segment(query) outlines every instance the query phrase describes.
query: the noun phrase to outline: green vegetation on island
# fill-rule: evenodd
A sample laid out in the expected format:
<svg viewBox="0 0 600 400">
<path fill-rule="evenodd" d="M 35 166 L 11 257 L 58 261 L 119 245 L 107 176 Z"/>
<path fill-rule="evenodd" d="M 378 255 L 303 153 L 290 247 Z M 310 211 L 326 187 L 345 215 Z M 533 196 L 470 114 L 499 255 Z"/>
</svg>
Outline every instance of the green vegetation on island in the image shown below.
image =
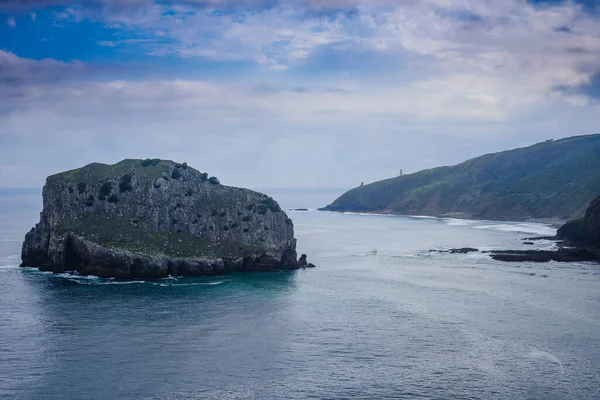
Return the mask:
<svg viewBox="0 0 600 400">
<path fill-rule="evenodd" d="M 127 159 L 113 165 L 95 163 L 48 177 L 43 190 L 43 210 L 38 224 L 26 235 L 22 250 L 22 265 L 37 267 L 43 270 L 120 278 L 158 278 L 170 275 L 195 275 L 221 273 L 232 271 L 267 271 L 311 267 L 304 256 L 298 260 L 292 222 L 274 199 L 264 194 L 249 190 L 221 185 L 217 178 L 198 171 L 184 163 L 156 159 L 136 160 Z"/>
</svg>

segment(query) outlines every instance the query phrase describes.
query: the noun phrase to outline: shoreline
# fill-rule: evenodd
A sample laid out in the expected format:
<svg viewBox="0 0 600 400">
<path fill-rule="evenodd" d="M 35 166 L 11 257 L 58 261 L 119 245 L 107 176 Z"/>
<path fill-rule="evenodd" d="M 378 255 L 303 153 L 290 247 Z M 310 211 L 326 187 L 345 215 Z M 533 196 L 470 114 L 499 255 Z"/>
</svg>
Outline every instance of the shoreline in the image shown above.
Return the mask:
<svg viewBox="0 0 600 400">
<path fill-rule="evenodd" d="M 532 218 L 520 220 L 512 219 L 508 218 L 504 219 L 500 218 L 496 219 L 489 219 L 477 218 L 464 214 L 458 215 L 459 213 L 444 214 L 438 215 L 416 214 L 400 214 L 389 212 L 349 211 L 329 210 L 322 208 L 315 210 L 317 211 L 344 214 L 367 215 L 392 216 L 420 218 L 449 219 L 473 221 L 490 222 L 526 223 L 532 223 L 554 227 L 558 229 L 569 220 L 565 220 L 557 218 Z"/>
</svg>

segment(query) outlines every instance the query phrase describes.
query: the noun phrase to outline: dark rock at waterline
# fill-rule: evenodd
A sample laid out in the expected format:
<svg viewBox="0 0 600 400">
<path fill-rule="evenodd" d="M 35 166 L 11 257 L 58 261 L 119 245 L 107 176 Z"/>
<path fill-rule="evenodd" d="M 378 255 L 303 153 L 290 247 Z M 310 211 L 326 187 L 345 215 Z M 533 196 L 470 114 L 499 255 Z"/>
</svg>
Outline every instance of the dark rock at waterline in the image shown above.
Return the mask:
<svg viewBox="0 0 600 400">
<path fill-rule="evenodd" d="M 302 254 L 298 260 L 298 265 L 302 268 L 315 268 L 315 265 L 307 262 L 307 258 L 306 254 Z"/>
<path fill-rule="evenodd" d="M 94 164 L 48 177 L 43 192 L 43 210 L 38 224 L 26 235 L 22 250 L 22 265 L 60 273 L 64 272 L 120 278 L 161 278 L 170 275 L 200 275 L 239 271 L 268 271 L 309 267 L 305 255 L 302 263 L 297 261 L 296 244 L 292 222 L 273 199 L 263 194 L 245 189 L 223 186 L 216 180 L 186 165 L 163 160 L 125 160 L 114 165 Z"/>
<path fill-rule="evenodd" d="M 530 241 L 526 241 L 521 244 L 528 245 L 534 245 L 534 242 Z"/>
<path fill-rule="evenodd" d="M 298 260 L 298 264 L 302 267 L 306 267 L 307 265 L 307 256 L 306 254 L 302 254 Z"/>
<path fill-rule="evenodd" d="M 589 250 L 583 249 L 570 249 L 565 248 L 554 251 L 536 250 L 510 250 L 490 251 L 490 257 L 495 260 L 511 262 L 547 262 L 551 261 L 568 262 L 595 261 L 600 261 L 600 255 Z"/>
<path fill-rule="evenodd" d="M 467 247 L 463 247 L 465 248 L 457 248 L 446 250 L 430 250 L 430 252 L 448 253 L 453 254 L 465 254 L 473 252 L 477 252 L 480 250 L 479 249 Z"/>
<path fill-rule="evenodd" d="M 460 254 L 464 254 L 474 252 L 478 252 L 479 250 L 475 248 L 466 247 L 464 248 L 451 249 L 449 252 L 452 254 L 456 254 L 454 253 Z"/>
<path fill-rule="evenodd" d="M 587 209 L 583 218 L 573 220 L 568 222 L 558 229 L 557 233 L 557 237 L 568 241 L 573 244 L 578 246 L 589 247 L 600 249 L 600 195 L 592 201 Z"/>
</svg>

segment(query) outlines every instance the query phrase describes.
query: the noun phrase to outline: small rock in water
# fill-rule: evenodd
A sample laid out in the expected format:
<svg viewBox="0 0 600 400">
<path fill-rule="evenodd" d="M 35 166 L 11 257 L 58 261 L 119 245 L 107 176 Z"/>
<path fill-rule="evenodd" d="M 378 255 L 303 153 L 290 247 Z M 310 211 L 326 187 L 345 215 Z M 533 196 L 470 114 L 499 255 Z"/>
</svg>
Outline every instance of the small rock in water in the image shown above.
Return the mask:
<svg viewBox="0 0 600 400">
<path fill-rule="evenodd" d="M 429 250 L 429 252 L 449 253 L 454 254 L 464 254 L 472 252 L 477 252 L 480 250 L 475 248 L 466 247 L 464 248 L 457 248 L 446 250 Z"/>
<path fill-rule="evenodd" d="M 452 249 L 448 251 L 452 254 L 458 253 L 461 254 L 464 254 L 472 252 L 478 252 L 479 250 L 475 248 L 465 247 L 466 248 L 462 248 Z"/>
<path fill-rule="evenodd" d="M 299 266 L 302 268 L 306 268 L 307 266 L 307 256 L 306 254 L 302 254 L 299 259 L 298 262 Z"/>
</svg>

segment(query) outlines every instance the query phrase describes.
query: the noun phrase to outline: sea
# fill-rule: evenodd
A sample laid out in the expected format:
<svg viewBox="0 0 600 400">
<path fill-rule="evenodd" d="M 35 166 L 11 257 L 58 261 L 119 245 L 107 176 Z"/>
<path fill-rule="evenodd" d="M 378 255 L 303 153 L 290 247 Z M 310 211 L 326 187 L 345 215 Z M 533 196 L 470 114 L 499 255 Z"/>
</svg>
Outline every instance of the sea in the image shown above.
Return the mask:
<svg viewBox="0 0 600 400">
<path fill-rule="evenodd" d="M 508 263 L 491 260 L 485 251 L 494 249 L 553 248 L 551 240 L 525 246 L 524 237 L 554 235 L 555 227 L 545 224 L 319 212 L 314 209 L 335 199 L 334 192 L 269 191 L 286 208 L 309 208 L 309 211 L 287 211 L 294 222 L 299 251 L 318 267 L 294 272 L 246 273 L 194 278 L 172 277 L 154 281 L 124 281 L 47 273 L 19 267 L 22 238 L 40 216 L 40 193 L 0 192 L 0 398 L 13 399 L 581 399 L 600 399 L 600 265 L 591 263 Z M 452 254 L 435 251 L 468 246 L 481 250 L 471 254 Z"/>
</svg>

